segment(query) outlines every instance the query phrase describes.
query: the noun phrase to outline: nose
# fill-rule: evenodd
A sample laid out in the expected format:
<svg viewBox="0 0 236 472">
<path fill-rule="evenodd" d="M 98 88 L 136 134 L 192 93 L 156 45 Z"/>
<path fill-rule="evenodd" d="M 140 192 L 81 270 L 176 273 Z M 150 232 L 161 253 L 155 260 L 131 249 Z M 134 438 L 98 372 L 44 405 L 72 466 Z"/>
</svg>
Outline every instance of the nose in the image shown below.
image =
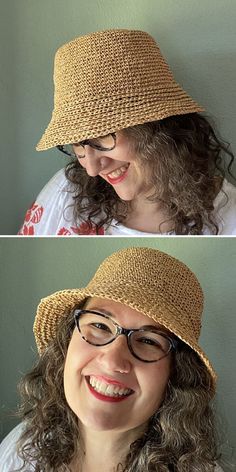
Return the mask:
<svg viewBox="0 0 236 472">
<path fill-rule="evenodd" d="M 92 177 L 95 177 L 109 165 L 110 159 L 109 157 L 103 156 L 101 155 L 101 151 L 92 148 L 88 145 L 86 145 L 85 148 L 85 156 L 84 158 L 80 160 L 81 165 L 85 168 L 88 175 Z"/>
<path fill-rule="evenodd" d="M 129 350 L 125 336 L 121 335 L 116 338 L 113 342 L 105 346 L 98 348 L 102 350 L 101 351 L 98 359 L 105 371 L 110 372 L 116 372 L 129 373 L 132 368 L 132 355 Z"/>
</svg>

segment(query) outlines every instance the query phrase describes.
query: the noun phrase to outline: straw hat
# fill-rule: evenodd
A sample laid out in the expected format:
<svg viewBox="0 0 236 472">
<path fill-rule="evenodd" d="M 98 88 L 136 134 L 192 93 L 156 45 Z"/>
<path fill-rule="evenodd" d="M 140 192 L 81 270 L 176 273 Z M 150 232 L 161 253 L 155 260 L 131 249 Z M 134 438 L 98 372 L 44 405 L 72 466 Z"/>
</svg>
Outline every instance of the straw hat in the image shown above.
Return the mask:
<svg viewBox="0 0 236 472">
<path fill-rule="evenodd" d="M 175 81 L 171 71 L 154 39 L 144 31 L 121 30 L 117 29 L 92 33 L 75 39 L 59 48 L 55 56 L 54 79 L 55 88 L 54 107 L 51 120 L 36 149 L 41 151 L 55 146 L 78 142 L 85 139 L 99 137 L 131 126 L 161 119 L 171 116 L 204 111 Z"/>
<path fill-rule="evenodd" d="M 200 285 L 196 277 L 187 266 L 175 258 L 155 249 L 138 247 L 123 249 L 106 258 L 99 267 L 94 276 L 85 288 L 59 291 L 41 300 L 37 310 L 34 326 L 34 332 L 38 349 L 41 354 L 55 335 L 58 323 L 74 306 L 90 296 L 108 299 L 124 304 L 151 318 L 164 326 L 192 348 L 200 357 L 206 366 L 211 376 L 214 386 L 216 381 L 216 375 L 210 362 L 198 343 L 200 332 L 203 307 L 203 293 Z"/>
</svg>

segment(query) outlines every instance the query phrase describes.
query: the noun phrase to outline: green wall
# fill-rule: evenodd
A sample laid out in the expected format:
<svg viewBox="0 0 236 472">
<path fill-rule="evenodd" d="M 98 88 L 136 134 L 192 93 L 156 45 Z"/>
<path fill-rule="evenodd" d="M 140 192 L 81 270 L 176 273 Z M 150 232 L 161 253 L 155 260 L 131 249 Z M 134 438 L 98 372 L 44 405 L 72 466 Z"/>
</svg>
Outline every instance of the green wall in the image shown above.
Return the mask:
<svg viewBox="0 0 236 472">
<path fill-rule="evenodd" d="M 101 261 L 108 255 L 120 248 L 132 246 L 147 246 L 161 249 L 185 262 L 198 276 L 206 294 L 201 344 L 211 360 L 219 376 L 217 402 L 219 417 L 223 423 L 224 450 L 229 455 L 236 452 L 236 418 L 235 403 L 236 389 L 235 366 L 236 352 L 235 335 L 236 329 L 235 306 L 236 256 L 236 240 L 232 238 L 185 238 L 181 237 L 171 238 L 90 238 L 68 239 L 42 238 L 26 239 L 0 238 L 0 289 L 1 311 L 0 336 L 1 340 L 0 365 L 1 391 L 1 436 L 5 435 L 17 421 L 8 416 L 17 404 L 16 384 L 22 374 L 29 369 L 36 355 L 36 350 L 32 332 L 32 327 L 35 312 L 39 299 L 59 289 L 81 287 L 86 284 Z"/>
<path fill-rule="evenodd" d="M 0 57 L 1 67 L 0 90 L 1 159 L 0 188 L 0 234 L 15 234 L 23 219 L 25 211 L 43 186 L 54 173 L 65 164 L 65 159 L 54 150 L 41 153 L 37 153 L 34 148 L 49 122 L 53 103 L 53 87 L 52 78 L 54 53 L 59 46 L 77 36 L 93 31 L 110 28 L 130 28 L 146 30 L 156 38 L 174 71 L 176 78 L 196 100 L 200 102 L 215 119 L 216 124 L 222 135 L 236 150 L 235 125 L 235 116 L 236 36 L 235 32 L 236 14 L 236 0 L 66 0 L 2 0 L 0 20 Z"/>
</svg>

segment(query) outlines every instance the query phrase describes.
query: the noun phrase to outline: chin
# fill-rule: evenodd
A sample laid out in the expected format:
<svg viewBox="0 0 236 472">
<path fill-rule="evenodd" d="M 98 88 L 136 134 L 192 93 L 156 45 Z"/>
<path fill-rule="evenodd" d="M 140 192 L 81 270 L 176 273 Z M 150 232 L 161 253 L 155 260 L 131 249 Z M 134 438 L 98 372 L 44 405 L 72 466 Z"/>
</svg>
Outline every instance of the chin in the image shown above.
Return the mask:
<svg viewBox="0 0 236 472">
<path fill-rule="evenodd" d="M 80 422 L 88 429 L 95 431 L 117 431 L 122 430 L 125 428 L 126 422 L 123 423 L 124 420 L 121 420 L 120 416 L 118 417 L 112 417 L 111 412 L 90 412 L 90 414 L 86 415 L 86 418 L 79 418 Z"/>
<path fill-rule="evenodd" d="M 121 192 L 115 190 L 116 192 L 116 193 L 121 200 L 129 202 L 133 200 L 134 200 L 135 196 L 134 192 L 131 193 L 126 191 L 127 192 L 123 192 L 119 191 Z"/>
</svg>

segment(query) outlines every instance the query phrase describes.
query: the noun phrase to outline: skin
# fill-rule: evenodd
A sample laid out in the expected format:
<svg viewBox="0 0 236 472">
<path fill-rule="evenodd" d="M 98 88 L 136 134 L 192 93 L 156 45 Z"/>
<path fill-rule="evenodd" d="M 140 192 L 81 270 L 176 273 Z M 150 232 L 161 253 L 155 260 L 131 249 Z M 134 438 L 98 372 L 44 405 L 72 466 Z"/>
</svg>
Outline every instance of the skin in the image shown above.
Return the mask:
<svg viewBox="0 0 236 472">
<path fill-rule="evenodd" d="M 87 144 L 84 149 L 85 157 L 78 159 L 81 166 L 85 168 L 88 175 L 94 177 L 98 175 L 112 185 L 115 191 L 121 200 L 130 202 L 130 210 L 124 224 L 129 228 L 150 233 L 159 233 L 159 226 L 162 222 L 162 232 L 167 232 L 172 229 L 172 221 L 164 222 L 169 219 L 166 211 L 164 211 L 161 204 L 156 202 L 152 202 L 147 198 L 153 194 L 153 189 L 146 171 L 144 171 L 136 155 L 131 142 L 125 134 L 121 131 L 116 133 L 116 147 L 110 151 L 101 151 L 94 149 Z M 126 169 L 124 179 L 117 183 L 111 183 L 109 176 L 118 169 Z M 76 143 L 73 147 L 76 155 Z"/>
<path fill-rule="evenodd" d="M 100 151 L 92 148 L 87 144 L 84 149 L 85 153 L 85 158 L 78 158 L 81 166 L 85 168 L 88 175 L 94 177 L 98 175 L 112 185 L 118 196 L 125 201 L 131 201 L 141 196 L 145 199 L 150 192 L 151 189 L 149 184 L 145 180 L 135 153 L 127 137 L 123 132 L 116 132 L 116 147 L 110 151 Z M 125 179 L 118 183 L 112 184 L 107 176 L 116 170 L 128 166 L 128 170 Z M 76 155 L 76 145 L 73 146 Z"/>
<path fill-rule="evenodd" d="M 157 362 L 148 364 L 138 360 L 130 353 L 125 336 L 120 336 L 109 345 L 100 347 L 93 346 L 84 341 L 76 327 L 69 345 L 65 364 L 64 377 L 65 396 L 70 407 L 78 417 L 84 443 L 85 453 L 82 470 L 87 472 L 96 470 L 111 471 L 128 453 L 129 445 L 145 431 L 149 419 L 159 408 L 163 400 L 171 369 L 171 355 L 166 357 Z M 91 298 L 85 307 L 111 314 L 116 322 L 126 328 L 139 328 L 145 325 L 159 326 L 155 321 L 134 310 L 119 303 L 108 300 L 104 300 L 97 298 Z M 134 393 L 121 402 L 115 403 L 104 402 L 92 395 L 88 387 L 86 377 L 91 375 L 96 376 L 105 376 L 110 379 L 118 381 L 134 391 Z"/>
</svg>

